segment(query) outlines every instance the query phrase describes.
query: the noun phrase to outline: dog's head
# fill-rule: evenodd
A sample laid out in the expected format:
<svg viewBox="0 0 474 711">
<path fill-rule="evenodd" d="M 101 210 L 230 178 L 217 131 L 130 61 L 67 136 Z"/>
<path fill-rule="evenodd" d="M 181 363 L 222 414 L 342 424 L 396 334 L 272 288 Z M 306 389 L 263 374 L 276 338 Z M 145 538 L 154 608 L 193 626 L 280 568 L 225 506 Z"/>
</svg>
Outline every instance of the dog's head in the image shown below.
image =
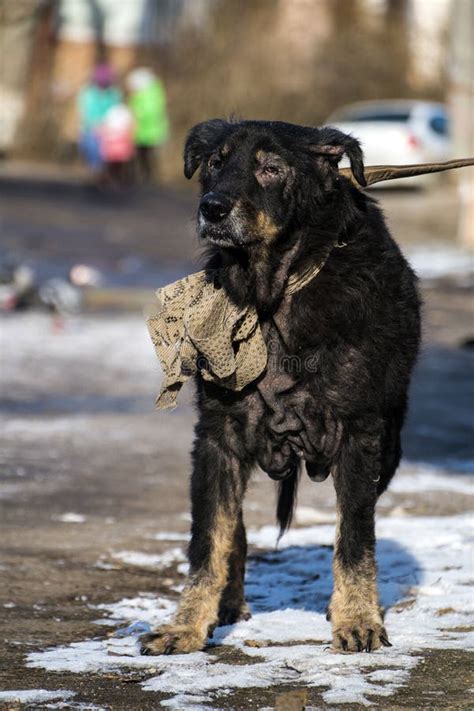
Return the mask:
<svg viewBox="0 0 474 711">
<path fill-rule="evenodd" d="M 269 244 L 284 239 L 289 227 L 307 223 L 308 214 L 322 213 L 340 188 L 340 179 L 337 166 L 344 153 L 348 156 L 353 174 L 361 186 L 365 185 L 362 152 L 356 139 L 330 127 L 320 129 L 289 124 L 281 122 L 253 121 L 230 122 L 216 119 L 197 124 L 189 133 L 184 150 L 184 174 L 189 179 L 199 167 L 202 190 L 198 216 L 198 230 L 201 237 L 220 247 L 247 249 L 252 245 Z"/>
</svg>

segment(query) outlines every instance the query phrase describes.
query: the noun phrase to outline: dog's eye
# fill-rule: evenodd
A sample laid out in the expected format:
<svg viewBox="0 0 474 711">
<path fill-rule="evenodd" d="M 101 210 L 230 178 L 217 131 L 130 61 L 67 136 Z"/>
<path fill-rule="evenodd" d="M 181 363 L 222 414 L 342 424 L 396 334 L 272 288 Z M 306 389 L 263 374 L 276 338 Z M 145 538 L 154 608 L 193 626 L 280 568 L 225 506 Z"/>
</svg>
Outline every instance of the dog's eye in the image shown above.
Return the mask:
<svg viewBox="0 0 474 711">
<path fill-rule="evenodd" d="M 217 170 L 221 168 L 222 166 L 222 159 L 218 156 L 211 156 L 208 161 L 208 167 L 212 170 Z"/>
<path fill-rule="evenodd" d="M 278 177 L 280 173 L 280 169 L 276 166 L 268 165 L 263 167 L 262 172 L 265 176 L 272 178 L 273 177 Z"/>
<path fill-rule="evenodd" d="M 257 169 L 256 176 L 257 180 L 262 187 L 266 187 L 273 184 L 276 184 L 279 180 L 281 176 L 282 172 L 279 166 L 269 164 L 267 165 L 263 165 Z"/>
</svg>

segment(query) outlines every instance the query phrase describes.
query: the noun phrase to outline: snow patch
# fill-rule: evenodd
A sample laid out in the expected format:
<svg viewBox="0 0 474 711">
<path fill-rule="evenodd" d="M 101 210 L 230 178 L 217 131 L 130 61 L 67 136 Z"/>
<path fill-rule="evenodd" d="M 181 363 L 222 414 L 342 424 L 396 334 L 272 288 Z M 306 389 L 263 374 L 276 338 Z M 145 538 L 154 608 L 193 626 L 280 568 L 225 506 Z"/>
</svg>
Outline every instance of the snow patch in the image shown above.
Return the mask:
<svg viewBox="0 0 474 711">
<path fill-rule="evenodd" d="M 159 541 L 179 541 L 188 542 L 190 539 L 190 533 L 164 532 L 160 532 L 152 536 L 153 539 Z"/>
<path fill-rule="evenodd" d="M 249 539 L 260 551 L 249 560 L 246 582 L 247 598 L 254 614 L 251 620 L 216 630 L 207 651 L 168 657 L 143 657 L 139 655 L 136 634 L 127 634 L 124 623 L 131 625 L 128 633 L 169 622 L 177 603 L 167 598 L 145 594 L 96 607 L 108 617 L 100 623 L 122 627 L 116 637 L 106 640 L 88 640 L 29 654 L 27 665 L 57 671 L 105 673 L 110 670 L 137 668 L 149 671 L 149 678 L 143 682 L 143 689 L 173 695 L 161 705 L 178 709 L 200 709 L 237 689 L 253 687 L 266 688 L 282 684 L 300 684 L 321 688 L 324 701 L 331 704 L 354 703 L 368 705 L 378 698 L 391 695 L 408 680 L 410 671 L 422 657 L 412 655 L 427 649 L 465 649 L 473 646 L 473 634 L 468 630 L 474 607 L 469 585 L 472 574 L 472 555 L 470 545 L 473 518 L 468 514 L 446 517 L 385 517 L 377 522 L 379 583 L 382 604 L 388 608 L 386 621 L 393 647 L 370 654 L 346 655 L 330 651 L 330 628 L 325 619 L 325 610 L 331 591 L 331 562 L 334 525 L 325 524 L 292 530 L 283 536 L 276 551 L 277 527 L 269 526 L 249 532 Z M 219 659 L 220 644 L 235 648 L 242 656 L 238 664 L 224 663 Z"/>
<path fill-rule="evenodd" d="M 421 466 L 413 465 L 409 465 L 404 461 L 400 470 L 392 480 L 389 486 L 389 492 L 402 493 L 416 493 L 426 491 L 449 491 L 462 494 L 474 495 L 474 486 L 472 478 L 462 475 L 455 475 L 426 464 Z M 474 462 L 471 462 L 471 472 L 474 473 Z M 466 466 L 466 475 L 470 472 Z M 409 471 L 405 470 L 409 467 Z"/>
<path fill-rule="evenodd" d="M 73 702 L 69 701 L 67 702 L 58 702 L 44 705 L 43 708 L 52 709 L 65 709 L 68 711 L 109 711 L 104 707 L 98 706 L 94 704 L 86 702 Z"/>
<path fill-rule="evenodd" d="M 65 512 L 67 513 L 51 517 L 56 521 L 66 523 L 84 523 L 86 520 L 86 516 L 77 513 L 71 512 Z"/>
<path fill-rule="evenodd" d="M 420 278 L 425 279 L 434 279 L 447 276 L 456 277 L 468 277 L 474 275 L 474 259 L 471 251 L 454 247 L 448 244 L 441 244 L 437 242 L 432 244 L 423 243 L 422 245 L 415 245 L 405 250 L 406 255 L 412 267 Z"/>
<path fill-rule="evenodd" d="M 133 551 L 120 551 L 112 553 L 112 557 L 128 565 L 143 567 L 158 568 L 163 569 L 168 567 L 175 563 L 183 563 L 188 560 L 182 549 L 177 547 L 169 550 L 161 554 L 151 554 Z"/>
<path fill-rule="evenodd" d="M 27 690 L 18 690 L 0 691 L 0 702 L 6 702 L 27 704 L 38 703 L 58 699 L 69 699 L 76 695 L 74 691 L 58 690 L 50 691 L 42 689 L 29 689 Z"/>
<path fill-rule="evenodd" d="M 295 522 L 300 525 L 304 525 L 324 523 L 334 523 L 336 520 L 336 515 L 334 511 L 324 511 L 308 506 L 297 506 L 295 512 Z"/>
<path fill-rule="evenodd" d="M 40 436 L 49 437 L 53 435 L 60 435 L 74 433 L 86 433 L 90 428 L 90 423 L 84 418 L 76 415 L 69 417 L 51 417 L 40 419 L 33 417 L 25 417 L 17 418 L 11 417 L 2 421 L 2 426 L 4 434 L 17 439 L 33 439 Z"/>
<path fill-rule="evenodd" d="M 104 611 L 109 617 L 96 621 L 98 624 L 115 626 L 124 622 L 134 623 L 138 620 L 146 622 L 153 626 L 164 623 L 170 620 L 176 609 L 176 602 L 165 598 L 156 596 L 151 594 L 142 593 L 134 598 L 125 598 L 117 602 L 108 604 L 101 604 L 94 606 L 94 609 Z"/>
</svg>

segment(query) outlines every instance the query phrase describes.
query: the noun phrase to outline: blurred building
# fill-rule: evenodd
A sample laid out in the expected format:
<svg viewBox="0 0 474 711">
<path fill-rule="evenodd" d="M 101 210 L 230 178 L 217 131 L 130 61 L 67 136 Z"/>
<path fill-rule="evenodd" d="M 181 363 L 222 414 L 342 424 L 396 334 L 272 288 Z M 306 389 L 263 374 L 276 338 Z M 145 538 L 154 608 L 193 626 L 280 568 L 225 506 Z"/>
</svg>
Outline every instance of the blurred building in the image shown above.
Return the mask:
<svg viewBox="0 0 474 711">
<path fill-rule="evenodd" d="M 450 84 L 449 101 L 453 124 L 453 134 L 455 155 L 463 157 L 474 157 L 474 3 L 470 0 L 455 0 L 451 21 L 450 34 Z M 474 250 L 474 168 L 459 170 L 458 180 L 460 199 L 460 206 L 459 239 L 465 245 Z"/>
<path fill-rule="evenodd" d="M 350 27 L 357 36 L 361 24 L 383 30 L 399 31 L 406 50 L 406 59 L 410 66 L 408 80 L 413 89 L 422 91 L 437 81 L 444 72 L 448 42 L 448 26 L 454 0 L 279 0 L 276 5 L 278 17 L 276 25 L 276 34 L 281 51 L 275 58 L 283 82 L 287 73 L 293 83 L 304 83 L 320 43 Z M 394 39 L 390 36 L 386 38 L 388 45 Z M 287 61 L 288 56 L 292 57 L 292 62 Z"/>
<path fill-rule="evenodd" d="M 413 81 L 417 84 L 431 83 L 436 81 L 444 72 L 446 65 L 446 54 L 449 40 L 448 31 L 450 18 L 455 0 L 412 0 L 409 11 L 408 25 L 410 34 L 410 42 L 413 58 Z"/>
<path fill-rule="evenodd" d="M 446 83 L 448 21 L 454 0 L 223 0 L 4 0 L 0 12 L 10 17 L 5 27 L 0 13 L 0 40 L 11 60 L 0 68 L 0 98 L 7 109 L 0 113 L 0 126 L 6 148 L 16 135 L 17 150 L 50 156 L 72 155 L 67 146 L 77 139 L 76 97 L 97 61 L 109 60 L 121 79 L 132 66 L 147 64 L 158 70 L 166 81 L 173 132 L 169 146 L 170 154 L 180 155 L 182 138 L 189 125 L 210 115 L 236 114 L 311 123 L 321 122 L 341 104 L 362 99 L 409 97 L 443 99 Z M 177 161 L 171 171 L 178 175 Z"/>
<path fill-rule="evenodd" d="M 411 58 L 410 80 L 414 88 L 422 89 L 424 85 L 436 82 L 445 67 L 446 51 L 448 43 L 448 27 L 454 0 L 361 0 L 371 16 L 381 22 L 386 15 L 387 9 L 391 4 L 392 10 L 392 20 L 397 17 L 403 22 L 407 45 Z"/>
<path fill-rule="evenodd" d="M 38 4 L 36 0 L 18 0 L 18 2 L 5 2 L 0 5 L 0 49 L 2 56 L 0 63 L 0 151 L 7 151 L 14 139 L 18 123 L 23 115 L 25 104 L 25 91 L 27 84 L 28 71 L 30 66 L 31 51 L 35 29 L 35 20 L 34 13 Z"/>
</svg>

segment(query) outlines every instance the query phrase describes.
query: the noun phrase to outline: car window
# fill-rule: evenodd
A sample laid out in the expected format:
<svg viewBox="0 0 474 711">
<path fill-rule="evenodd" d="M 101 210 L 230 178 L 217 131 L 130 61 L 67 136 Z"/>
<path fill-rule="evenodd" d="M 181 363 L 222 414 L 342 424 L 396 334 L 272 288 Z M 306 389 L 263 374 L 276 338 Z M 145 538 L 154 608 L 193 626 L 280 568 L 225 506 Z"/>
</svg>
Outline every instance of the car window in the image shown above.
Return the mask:
<svg viewBox="0 0 474 711">
<path fill-rule="evenodd" d="M 447 136 L 449 133 L 449 124 L 448 120 L 446 116 L 441 114 L 432 117 L 429 122 L 430 128 L 437 134 L 443 136 Z"/>
<path fill-rule="evenodd" d="M 355 113 L 349 112 L 342 112 L 334 117 L 338 121 L 363 122 L 398 122 L 396 123 L 404 122 L 408 122 L 410 115 L 408 112 L 403 111 L 375 111 L 373 112 Z"/>
</svg>

